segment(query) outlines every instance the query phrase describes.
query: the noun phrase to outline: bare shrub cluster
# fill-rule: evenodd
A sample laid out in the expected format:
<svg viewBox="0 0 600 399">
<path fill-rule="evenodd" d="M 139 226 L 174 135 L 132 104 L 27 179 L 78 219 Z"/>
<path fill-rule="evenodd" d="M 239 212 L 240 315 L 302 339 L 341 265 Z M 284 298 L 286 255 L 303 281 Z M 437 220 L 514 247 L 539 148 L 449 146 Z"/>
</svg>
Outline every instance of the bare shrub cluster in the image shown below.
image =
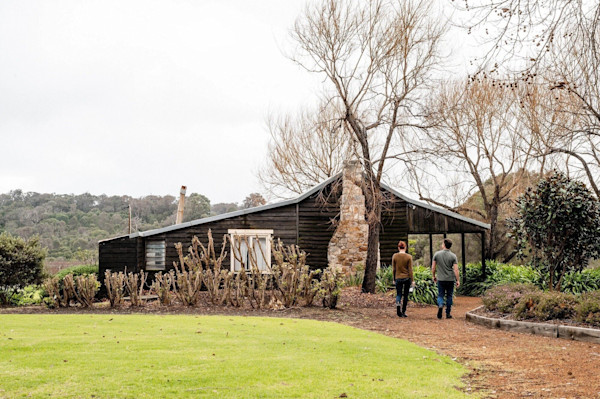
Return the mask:
<svg viewBox="0 0 600 399">
<path fill-rule="evenodd" d="M 176 248 L 179 254 L 179 262 L 175 264 L 174 291 L 184 305 L 195 306 L 199 301 L 200 291 L 203 287 L 207 293 L 207 302 L 214 305 L 222 305 L 240 307 L 247 304 L 253 308 L 276 308 L 312 305 L 319 294 L 325 292 L 319 280 L 320 270 L 311 270 L 306 263 L 306 253 L 294 245 L 285 245 L 279 240 L 271 242 L 274 264 L 261 246 L 251 245 L 249 237 L 243 237 L 234 241 L 228 235 L 224 236 L 220 252 L 216 253 L 212 234 L 209 230 L 207 247 L 197 237 L 193 238 L 188 254 L 184 256 L 182 244 L 177 244 Z M 226 271 L 222 267 L 227 255 L 226 248 L 229 241 L 233 257 L 240 267 L 237 271 Z M 339 277 L 336 282 L 338 288 L 341 283 Z"/>
<path fill-rule="evenodd" d="M 147 284 L 148 274 L 143 271 L 136 273 L 106 271 L 104 277 L 105 292 L 111 308 L 119 307 L 128 299 L 132 307 L 142 307 L 149 295 L 155 295 L 162 306 L 170 306 L 176 301 L 185 306 L 197 306 L 202 302 L 208 305 L 242 307 L 247 305 L 255 309 L 267 308 L 276 309 L 312 305 L 319 297 L 325 307 L 334 308 L 342 285 L 342 278 L 334 270 L 311 270 L 306 263 L 307 254 L 295 245 L 285 245 L 279 240 L 271 243 L 273 258 L 259 245 L 252 245 L 249 236 L 234 240 L 228 235 L 224 236 L 220 251 L 216 253 L 213 235 L 209 230 L 206 246 L 195 236 L 185 255 L 182 243 L 176 244 L 179 260 L 170 271 L 156 273 L 151 279 L 153 283 Z M 84 307 L 91 307 L 100 285 L 94 275 L 77 276 L 67 275 L 61 283 L 56 277 L 46 280 L 45 287 L 51 298 L 51 307 L 66 307 L 75 302 Z M 233 271 L 223 269 L 228 243 L 239 270 Z"/>
<path fill-rule="evenodd" d="M 48 279 L 44 282 L 44 286 L 50 298 L 49 306 L 54 307 L 67 307 L 71 306 L 73 301 L 79 304 L 83 307 L 92 307 L 94 299 L 99 289 L 100 285 L 95 274 L 81 275 L 74 278 L 72 274 L 68 274 L 60 281 L 58 277 L 53 277 Z"/>
<path fill-rule="evenodd" d="M 186 254 L 181 243 L 176 244 L 179 260 L 169 272 L 160 272 L 154 275 L 153 281 L 150 286 L 146 285 L 147 274 L 142 273 L 105 272 L 105 281 L 110 307 L 119 307 L 128 294 L 132 306 L 143 306 L 143 294 L 146 289 L 148 294 L 157 296 L 160 304 L 166 306 L 172 305 L 176 301 L 185 306 L 197 306 L 203 302 L 208 305 L 278 309 L 296 306 L 310 306 L 320 297 L 326 307 L 335 307 L 342 282 L 340 277 L 332 271 L 311 270 L 306 263 L 306 253 L 294 245 L 285 245 L 279 240 L 272 242 L 273 263 L 262 247 L 250 244 L 249 236 L 234 240 L 225 234 L 219 253 L 215 249 L 215 243 L 210 230 L 206 246 L 195 236 Z M 239 266 L 239 270 L 233 271 L 223 269 L 223 264 L 228 254 L 227 249 L 228 244 L 231 249 L 233 257 Z"/>
</svg>

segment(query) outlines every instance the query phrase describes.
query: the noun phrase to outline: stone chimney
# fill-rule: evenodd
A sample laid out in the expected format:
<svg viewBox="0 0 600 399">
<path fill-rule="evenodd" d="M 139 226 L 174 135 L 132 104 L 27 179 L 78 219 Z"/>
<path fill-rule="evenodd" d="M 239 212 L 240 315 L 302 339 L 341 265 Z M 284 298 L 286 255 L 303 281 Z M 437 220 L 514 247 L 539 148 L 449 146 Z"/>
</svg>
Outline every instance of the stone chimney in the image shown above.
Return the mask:
<svg viewBox="0 0 600 399">
<path fill-rule="evenodd" d="M 365 218 L 365 198 L 359 185 L 362 178 L 362 168 L 360 162 L 356 160 L 344 162 L 344 167 L 342 179 L 342 192 L 340 208 L 340 220 L 328 247 L 328 261 L 329 265 L 347 274 L 353 272 L 356 266 L 360 264 L 364 267 L 366 258 L 367 250 L 368 225 Z"/>
</svg>

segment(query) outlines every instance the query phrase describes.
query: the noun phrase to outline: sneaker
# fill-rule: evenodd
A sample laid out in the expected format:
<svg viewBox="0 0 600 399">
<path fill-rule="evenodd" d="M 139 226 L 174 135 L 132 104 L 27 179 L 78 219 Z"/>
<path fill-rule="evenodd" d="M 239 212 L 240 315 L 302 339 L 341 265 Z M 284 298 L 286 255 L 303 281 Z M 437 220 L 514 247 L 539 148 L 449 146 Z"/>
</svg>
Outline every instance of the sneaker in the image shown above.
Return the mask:
<svg viewBox="0 0 600 399">
<path fill-rule="evenodd" d="M 409 317 L 405 314 L 407 313 L 403 313 L 402 312 L 401 317 L 405 318 Z"/>
<path fill-rule="evenodd" d="M 446 319 L 452 319 L 453 318 L 451 314 L 447 314 L 446 317 Z"/>
<path fill-rule="evenodd" d="M 397 315 L 398 317 L 402 317 L 402 313 L 401 308 L 400 306 L 395 307 L 397 308 Z"/>
<path fill-rule="evenodd" d="M 437 316 L 438 319 L 442 319 L 443 307 L 439 307 L 438 309 Z"/>
</svg>

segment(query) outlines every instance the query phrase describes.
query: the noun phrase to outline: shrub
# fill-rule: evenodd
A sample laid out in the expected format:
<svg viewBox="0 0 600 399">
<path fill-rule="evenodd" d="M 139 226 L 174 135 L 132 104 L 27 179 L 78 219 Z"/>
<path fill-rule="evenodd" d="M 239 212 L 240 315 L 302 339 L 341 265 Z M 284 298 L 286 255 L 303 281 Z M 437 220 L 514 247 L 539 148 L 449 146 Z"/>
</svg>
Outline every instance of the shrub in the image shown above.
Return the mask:
<svg viewBox="0 0 600 399">
<path fill-rule="evenodd" d="M 579 299 L 578 303 L 575 307 L 576 320 L 583 322 L 589 323 L 595 326 L 600 326 L 600 291 L 594 291 L 583 294 Z"/>
<path fill-rule="evenodd" d="M 213 304 L 221 303 L 222 299 L 220 293 L 220 288 L 228 271 L 222 269 L 222 264 L 226 256 L 226 248 L 227 238 L 224 237 L 220 253 L 218 258 L 214 248 L 214 241 L 210 229 L 208 232 L 208 244 L 206 248 L 195 235 L 192 240 L 192 245 L 189 250 L 192 258 L 188 257 L 188 262 L 190 258 L 197 267 L 201 269 L 203 283 L 209 294 L 209 298 Z M 195 269 L 194 265 L 189 265 L 191 270 Z M 180 261 L 182 260 L 180 253 Z"/>
<path fill-rule="evenodd" d="M 546 284 L 549 290 L 560 290 L 565 273 L 574 270 L 579 270 L 586 265 L 589 259 L 600 255 L 600 204 L 589 189 L 582 183 L 555 171 L 552 175 L 539 181 L 535 189 L 530 188 L 517 200 L 517 216 L 507 221 L 517 242 L 520 257 L 524 256 L 527 250 L 533 257 L 533 266 L 547 274 L 548 278 Z"/>
<path fill-rule="evenodd" d="M 43 261 L 45 257 L 45 252 L 40 246 L 38 238 L 32 238 L 28 240 L 18 237 L 13 236 L 6 232 L 0 234 L 0 304 L 7 304 L 12 296 L 19 288 L 23 288 L 28 285 L 40 283 L 43 278 Z"/>
<path fill-rule="evenodd" d="M 131 306 L 142 306 L 143 302 L 141 298 L 143 293 L 144 286 L 146 281 L 147 275 L 143 270 L 139 273 L 128 273 L 125 278 L 125 286 L 127 289 L 127 293 L 129 294 Z"/>
<path fill-rule="evenodd" d="M 81 275 L 98 274 L 99 270 L 98 265 L 77 265 L 67 268 L 63 269 L 56 273 L 54 276 L 58 278 L 61 283 L 65 276 L 71 274 L 74 278 Z"/>
<path fill-rule="evenodd" d="M 377 291 L 381 293 L 385 293 L 389 290 L 395 288 L 395 283 L 393 273 L 393 267 L 389 266 L 382 265 L 376 272 L 376 287 Z"/>
<path fill-rule="evenodd" d="M 437 292 L 437 287 L 433 280 L 430 269 L 423 266 L 417 266 L 413 268 L 413 275 L 415 283 L 415 287 L 412 293 L 409 294 L 409 299 L 417 303 L 432 304 L 436 304 Z"/>
<path fill-rule="evenodd" d="M 524 295 L 535 293 L 540 290 L 538 288 L 530 284 L 513 283 L 511 284 L 500 285 L 489 289 L 482 298 L 483 303 L 487 310 L 505 313 L 511 313 Z"/>
<path fill-rule="evenodd" d="M 595 291 L 600 289 L 600 267 L 595 269 L 586 269 L 580 272 L 575 271 L 565 274 L 564 278 L 562 282 L 561 291 L 576 294 L 580 294 L 591 291 Z"/>
<path fill-rule="evenodd" d="M 541 320 L 566 319 L 571 318 L 575 313 L 575 307 L 577 303 L 575 295 L 563 293 L 553 291 L 547 292 L 538 291 L 538 292 L 529 293 L 522 296 L 514 309 L 515 318 L 522 319 L 533 318 Z"/>
<path fill-rule="evenodd" d="M 458 292 L 460 295 L 473 296 L 481 296 L 492 287 L 512 283 L 519 283 L 536 285 L 540 280 L 540 275 L 538 271 L 528 266 L 521 266 L 496 262 L 489 259 L 486 263 L 486 276 L 484 277 L 482 273 L 481 262 L 467 265 L 465 274 L 463 277 L 464 284 L 459 287 Z"/>
<path fill-rule="evenodd" d="M 226 244 L 226 235 L 224 238 L 222 250 L 218 260 L 214 249 L 214 243 L 211 231 L 209 229 L 208 234 L 209 245 L 207 250 L 195 235 L 192 239 L 192 244 L 188 249 L 189 255 L 184 257 L 183 250 L 183 246 L 180 242 L 175 245 L 179 258 L 179 263 L 175 265 L 173 285 L 175 295 L 185 306 L 196 306 L 200 300 L 200 294 L 203 287 L 207 289 L 210 299 L 213 304 L 220 303 L 225 299 L 225 292 L 230 288 L 225 280 L 226 271 L 221 270 L 221 264 L 224 257 L 224 252 Z M 220 290 L 222 283 L 224 289 Z M 214 264 L 218 263 L 218 267 Z"/>
<path fill-rule="evenodd" d="M 184 306 L 195 306 L 199 303 L 201 290 L 203 285 L 202 270 L 191 270 L 184 264 L 179 265 L 181 266 L 175 265 L 175 277 L 173 286 L 175 295 L 181 302 Z"/>
<path fill-rule="evenodd" d="M 363 283 L 364 277 L 364 265 L 359 264 L 355 267 L 355 271 L 349 274 L 344 277 L 344 286 L 349 287 L 361 287 Z"/>
<path fill-rule="evenodd" d="M 99 289 L 100 284 L 97 280 L 96 274 L 89 274 L 87 275 L 80 275 L 75 278 L 75 297 L 80 304 L 84 307 L 90 307 L 93 305 L 94 299 Z"/>
<path fill-rule="evenodd" d="M 95 274 L 85 275 L 80 275 L 74 278 L 72 274 L 68 274 L 63 277 L 62 284 L 56 276 L 49 278 L 44 282 L 44 286 L 49 295 L 49 299 L 47 303 L 50 307 L 66 307 L 70 306 L 71 300 L 75 300 L 84 307 L 91 307 L 100 286 Z"/>
<path fill-rule="evenodd" d="M 305 263 L 307 254 L 294 245 L 286 246 L 279 239 L 276 244 L 272 245 L 273 249 L 273 256 L 275 263 L 272 268 L 274 289 L 274 294 L 284 307 L 290 307 L 301 303 L 306 293 L 310 296 L 309 300 L 311 303 L 316 293 L 312 291 L 318 287 L 312 284 L 312 281 L 320 271 L 311 271 L 309 266 Z"/>
<path fill-rule="evenodd" d="M 58 278 L 59 277 L 50 277 L 44 281 L 44 287 L 49 296 L 49 300 L 46 304 L 50 307 L 67 307 L 70 305 L 71 293 L 69 290 L 64 290 L 64 284 L 62 288 Z"/>
<path fill-rule="evenodd" d="M 306 253 L 295 245 L 284 245 L 280 240 L 271 243 L 273 263 L 267 267 L 268 274 L 259 269 L 259 260 L 263 253 L 257 253 L 257 246 L 246 245 L 248 252 L 242 255 L 239 239 L 232 246 L 232 255 L 244 265 L 238 273 L 221 270 L 222 261 L 226 258 L 225 246 L 228 242 L 226 234 L 219 255 L 215 251 L 211 231 L 208 231 L 208 246 L 204 246 L 198 238 L 194 237 L 188 255 L 184 256 L 182 243 L 175 244 L 179 257 L 172 279 L 172 285 L 175 295 L 184 305 L 193 306 L 199 302 L 201 290 L 206 288 L 211 304 L 226 304 L 237 307 L 243 306 L 246 301 L 254 308 L 261 308 L 267 306 L 274 308 L 298 306 L 310 306 L 319 295 L 325 306 L 335 308 L 342 284 L 342 277 L 336 271 L 328 270 L 321 274 L 321 270 L 311 270 L 306 263 Z M 158 292 L 168 292 L 168 281 L 162 281 L 166 276 L 160 275 L 161 281 L 155 283 L 153 289 Z"/>
<path fill-rule="evenodd" d="M 38 305 L 43 303 L 45 297 L 48 295 L 42 285 L 29 285 L 21 289 L 18 289 L 12 296 L 10 300 L 10 305 L 21 306 L 25 306 Z"/>
<path fill-rule="evenodd" d="M 409 299 L 414 302 L 428 304 L 436 304 L 437 292 L 437 287 L 432 278 L 431 272 L 429 268 L 422 266 L 413 266 L 413 275 L 415 286 L 413 292 L 409 294 Z M 393 270 L 391 266 L 383 266 L 377 271 L 376 282 L 377 291 L 383 293 L 395 288 L 395 282 L 393 278 Z"/>
<path fill-rule="evenodd" d="M 338 300 L 342 285 L 342 278 L 337 271 L 331 268 L 327 268 L 322 274 L 319 287 L 319 293 L 322 298 L 323 307 L 334 309 L 337 305 Z"/>
<path fill-rule="evenodd" d="M 111 272 L 107 270 L 105 273 L 105 278 L 104 280 L 106 288 L 107 296 L 109 300 L 111 308 L 117 307 L 121 305 L 123 301 L 126 275 L 122 272 Z"/>
<path fill-rule="evenodd" d="M 173 271 L 168 272 L 170 273 L 165 273 L 159 272 L 154 276 L 154 280 L 150 289 L 158 296 L 160 304 L 167 306 L 171 304 L 173 295 L 172 291 L 173 285 L 175 279 L 175 275 Z"/>
</svg>

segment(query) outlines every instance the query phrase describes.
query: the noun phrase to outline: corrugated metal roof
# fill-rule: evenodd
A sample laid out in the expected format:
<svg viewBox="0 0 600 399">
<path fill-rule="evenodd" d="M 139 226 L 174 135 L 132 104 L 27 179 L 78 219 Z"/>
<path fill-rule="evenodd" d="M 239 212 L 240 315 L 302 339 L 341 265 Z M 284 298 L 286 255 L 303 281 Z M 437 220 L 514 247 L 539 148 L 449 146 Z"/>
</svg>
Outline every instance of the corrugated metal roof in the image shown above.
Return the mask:
<svg viewBox="0 0 600 399">
<path fill-rule="evenodd" d="M 341 172 L 340 172 L 302 194 L 299 197 L 272 204 L 269 204 L 257 207 L 239 210 L 219 215 L 204 218 L 162 228 L 150 230 L 142 232 L 138 232 L 127 235 L 107 239 L 99 241 L 100 242 L 110 241 L 115 239 L 127 237 L 131 238 L 140 237 L 145 237 L 164 233 L 180 229 L 217 221 L 253 213 L 260 212 L 289 205 L 293 205 L 300 202 L 313 194 L 318 192 L 326 186 L 340 177 L 341 177 Z"/>
<path fill-rule="evenodd" d="M 395 190 L 383 183 L 381 183 L 381 187 L 402 199 L 408 203 L 451 217 L 486 229 L 490 229 L 490 225 L 464 216 L 446 209 L 439 207 L 423 202 L 409 198 Z"/>
<path fill-rule="evenodd" d="M 342 173 L 340 172 L 302 194 L 296 198 L 287 200 L 277 203 L 260 206 L 195 220 L 162 228 L 139 232 L 103 240 L 98 242 L 104 242 L 127 237 L 131 238 L 151 236 L 190 227 L 213 222 L 244 215 L 255 213 L 299 203 L 310 196 L 318 192 L 331 183 L 341 177 Z M 489 229 L 490 225 L 461 215 L 457 213 L 419 201 L 410 198 L 382 183 L 381 187 L 402 199 L 408 203 L 434 211 L 465 222 L 487 229 Z"/>
</svg>

